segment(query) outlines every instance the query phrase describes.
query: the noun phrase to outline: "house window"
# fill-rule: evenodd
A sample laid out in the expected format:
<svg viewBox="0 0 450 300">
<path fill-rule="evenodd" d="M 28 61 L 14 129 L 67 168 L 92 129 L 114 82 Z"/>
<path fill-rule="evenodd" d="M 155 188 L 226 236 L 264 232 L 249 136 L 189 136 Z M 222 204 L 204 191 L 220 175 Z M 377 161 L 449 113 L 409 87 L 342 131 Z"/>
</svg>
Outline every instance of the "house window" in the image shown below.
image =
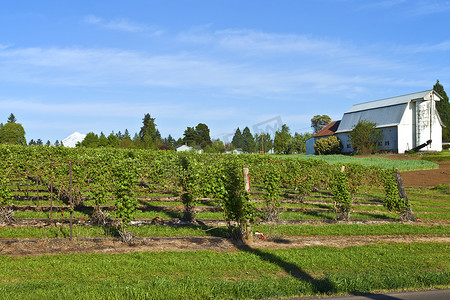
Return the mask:
<svg viewBox="0 0 450 300">
<path fill-rule="evenodd" d="M 382 142 L 380 142 L 382 141 L 378 142 L 378 146 L 382 146 Z"/>
<path fill-rule="evenodd" d="M 347 148 L 351 148 L 351 144 L 347 144 Z"/>
<path fill-rule="evenodd" d="M 385 146 L 389 146 L 389 141 L 385 141 Z"/>
</svg>

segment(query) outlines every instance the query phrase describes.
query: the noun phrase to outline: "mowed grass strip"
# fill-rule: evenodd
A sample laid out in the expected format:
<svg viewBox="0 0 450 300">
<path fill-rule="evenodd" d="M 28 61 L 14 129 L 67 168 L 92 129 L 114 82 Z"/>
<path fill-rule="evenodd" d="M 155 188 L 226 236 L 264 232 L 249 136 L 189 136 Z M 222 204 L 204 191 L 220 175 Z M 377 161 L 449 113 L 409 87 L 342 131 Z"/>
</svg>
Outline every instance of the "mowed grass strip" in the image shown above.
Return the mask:
<svg viewBox="0 0 450 300">
<path fill-rule="evenodd" d="M 268 238 L 272 237 L 309 236 L 345 236 L 368 235 L 450 235 L 450 226 L 440 225 L 429 226 L 421 224 L 403 224 L 399 223 L 377 224 L 348 224 L 338 223 L 336 224 L 302 225 L 255 225 L 253 229 L 264 233 Z M 147 226 L 129 226 L 127 230 L 137 237 L 182 237 L 207 236 L 228 237 L 228 231 L 226 227 L 190 226 L 175 227 L 160 225 L 151 225 Z M 9 228 L 5 227 L 0 229 L 0 238 L 5 239 L 37 238 L 41 239 L 52 238 L 68 238 L 70 235 L 69 226 L 66 225 L 58 227 L 46 227 L 42 228 L 30 227 L 13 227 Z M 87 226 L 73 226 L 73 236 L 81 238 L 104 237 L 119 237 L 117 228 L 111 227 Z"/>
<path fill-rule="evenodd" d="M 251 249 L 220 253 L 209 251 L 187 252 L 146 252 L 126 254 L 77 254 L 13 258 L 8 256 L 0 256 L 0 291 L 3 299 L 233 299 L 282 297 L 369 292 L 385 290 L 423 289 L 436 287 L 447 288 L 450 282 L 450 245 L 435 243 L 417 243 L 413 244 L 397 244 L 354 246 L 342 249 L 329 247 L 308 247 L 300 249 L 270 250 Z"/>
<path fill-rule="evenodd" d="M 367 167 L 377 167 L 384 168 L 388 169 L 397 168 L 401 171 L 418 170 L 435 169 L 439 168 L 439 165 L 431 161 L 427 160 L 423 160 L 417 159 L 413 160 L 409 159 L 391 159 L 383 157 L 376 156 L 366 157 L 362 157 L 343 155 L 275 155 L 278 157 L 292 158 L 296 158 L 302 160 L 315 159 L 322 160 L 329 164 L 338 164 L 357 163 Z"/>
</svg>

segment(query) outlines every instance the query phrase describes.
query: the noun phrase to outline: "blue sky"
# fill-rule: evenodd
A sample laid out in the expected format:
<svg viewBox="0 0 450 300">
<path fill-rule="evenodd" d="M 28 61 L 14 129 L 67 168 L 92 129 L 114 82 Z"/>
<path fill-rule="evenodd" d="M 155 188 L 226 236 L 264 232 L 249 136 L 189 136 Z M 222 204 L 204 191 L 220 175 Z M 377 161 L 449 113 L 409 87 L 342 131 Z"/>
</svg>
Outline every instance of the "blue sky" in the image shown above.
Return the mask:
<svg viewBox="0 0 450 300">
<path fill-rule="evenodd" d="M 98 134 L 128 130 L 132 135 L 139 131 L 144 114 L 150 113 L 163 136 L 181 137 L 186 127 L 204 123 L 209 126 L 212 138 L 221 138 L 241 127 L 274 129 L 278 123 L 286 123 L 293 132 L 310 132 L 310 119 L 316 114 L 327 114 L 337 121 L 353 104 L 431 89 L 437 79 L 450 91 L 450 1 L 416 0 L 365 1 L 361 0 L 317 0 L 237 1 L 233 0 L 125 1 L 44 1 L 2 0 L 0 10 L 0 122 L 5 122 L 12 112 L 27 131 L 26 138 L 53 142 L 63 139 L 75 131 L 86 133 L 92 131 Z"/>
</svg>

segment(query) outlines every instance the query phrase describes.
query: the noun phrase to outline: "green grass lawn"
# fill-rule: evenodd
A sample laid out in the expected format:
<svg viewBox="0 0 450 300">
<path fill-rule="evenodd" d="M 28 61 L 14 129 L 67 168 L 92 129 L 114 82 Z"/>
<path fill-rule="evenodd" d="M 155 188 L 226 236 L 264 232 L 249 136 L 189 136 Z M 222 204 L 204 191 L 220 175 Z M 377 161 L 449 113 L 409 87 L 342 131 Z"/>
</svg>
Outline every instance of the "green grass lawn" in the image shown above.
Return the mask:
<svg viewBox="0 0 450 300">
<path fill-rule="evenodd" d="M 415 243 L 413 244 L 396 244 L 353 246 L 342 249 L 329 247 L 309 247 L 298 249 L 273 250 L 246 249 L 222 253 L 208 251 L 186 252 L 146 252 L 126 254 L 81 254 L 41 256 L 14 258 L 0 255 L 0 292 L 3 299 L 217 299 L 271 298 L 352 293 L 364 293 L 385 290 L 422 289 L 439 287 L 448 289 L 450 281 L 450 245 L 434 243 Z"/>
<path fill-rule="evenodd" d="M 341 223 L 329 224 L 319 224 L 315 225 L 255 225 L 254 229 L 264 233 L 269 238 L 276 238 L 294 236 L 337 236 L 360 235 L 450 235 L 450 226 L 440 225 L 428 226 L 420 223 L 414 224 L 389 223 L 385 224 L 345 224 Z M 146 226 L 129 226 L 128 229 L 133 235 L 140 237 L 178 237 L 209 236 L 228 237 L 227 228 L 223 227 L 195 226 L 187 226 L 177 227 L 158 225 L 150 225 Z M 67 238 L 70 236 L 69 229 L 69 225 L 65 225 L 57 227 L 46 227 L 42 228 L 32 227 L 9 227 L 0 229 L 0 238 L 6 239 L 27 238 Z M 85 226 L 73 225 L 73 236 L 82 238 L 93 237 L 119 237 L 117 229 L 113 227 Z"/>
<path fill-rule="evenodd" d="M 440 167 L 437 164 L 431 161 L 427 160 L 416 160 L 398 159 L 394 160 L 383 157 L 376 156 L 367 157 L 363 157 L 343 155 L 277 155 L 277 157 L 281 157 L 302 159 L 306 160 L 311 159 L 317 159 L 322 160 L 330 164 L 336 164 L 357 163 L 369 167 L 374 166 L 388 169 L 397 168 L 401 171 L 419 170 L 432 169 L 436 169 Z"/>
</svg>

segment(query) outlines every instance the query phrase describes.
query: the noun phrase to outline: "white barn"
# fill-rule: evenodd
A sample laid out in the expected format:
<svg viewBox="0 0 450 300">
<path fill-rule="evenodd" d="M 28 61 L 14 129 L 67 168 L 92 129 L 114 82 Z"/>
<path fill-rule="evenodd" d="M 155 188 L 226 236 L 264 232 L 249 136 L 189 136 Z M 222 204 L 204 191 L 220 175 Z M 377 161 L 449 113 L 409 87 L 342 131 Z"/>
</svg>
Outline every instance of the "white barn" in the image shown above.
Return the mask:
<svg viewBox="0 0 450 300">
<path fill-rule="evenodd" d="M 378 150 L 383 151 L 390 151 L 398 153 L 403 153 L 425 143 L 430 143 L 420 150 L 427 151 L 442 151 L 442 129 L 443 125 L 436 108 L 436 101 L 443 99 L 433 90 L 430 90 L 421 92 L 390 98 L 353 105 L 344 115 L 334 135 L 340 139 L 343 147 L 342 152 L 347 153 L 354 152 L 350 142 L 350 133 L 352 129 L 360 120 L 364 120 L 376 123 L 376 127 L 381 130 L 384 139 L 378 145 Z"/>
</svg>

